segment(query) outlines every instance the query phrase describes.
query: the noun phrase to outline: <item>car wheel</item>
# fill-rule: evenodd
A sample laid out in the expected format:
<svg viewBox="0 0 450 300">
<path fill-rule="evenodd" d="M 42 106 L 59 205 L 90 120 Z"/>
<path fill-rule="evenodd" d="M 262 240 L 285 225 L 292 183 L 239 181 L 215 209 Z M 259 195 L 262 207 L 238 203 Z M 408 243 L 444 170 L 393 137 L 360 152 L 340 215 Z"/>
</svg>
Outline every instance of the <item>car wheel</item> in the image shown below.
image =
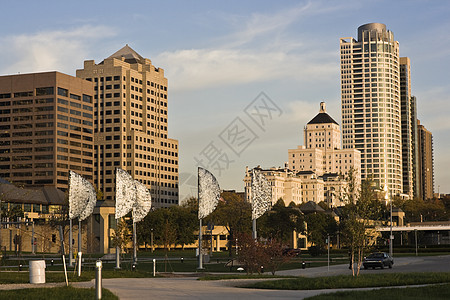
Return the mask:
<svg viewBox="0 0 450 300">
<path fill-rule="evenodd" d="M 392 269 L 392 263 L 389 263 L 388 267 L 391 269 Z"/>
<path fill-rule="evenodd" d="M 382 262 L 381 266 L 381 269 L 384 269 L 384 264 Z"/>
<path fill-rule="evenodd" d="M 366 266 L 364 266 L 364 269 L 368 269 L 368 267 Z"/>
<path fill-rule="evenodd" d="M 372 267 L 372 269 L 375 269 L 375 267 Z"/>
</svg>

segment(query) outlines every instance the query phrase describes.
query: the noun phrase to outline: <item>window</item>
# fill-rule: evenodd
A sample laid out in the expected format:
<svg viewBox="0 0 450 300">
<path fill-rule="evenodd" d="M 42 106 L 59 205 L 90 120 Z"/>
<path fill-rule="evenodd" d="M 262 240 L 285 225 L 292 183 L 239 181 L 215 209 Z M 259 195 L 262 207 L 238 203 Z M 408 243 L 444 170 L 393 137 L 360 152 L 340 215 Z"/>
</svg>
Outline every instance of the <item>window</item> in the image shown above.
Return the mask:
<svg viewBox="0 0 450 300">
<path fill-rule="evenodd" d="M 71 94 L 70 93 L 70 98 L 73 99 L 77 100 L 81 100 L 81 97 L 79 95 Z"/>
<path fill-rule="evenodd" d="M 83 102 L 90 103 L 92 103 L 92 97 L 88 95 L 83 94 Z"/>
<path fill-rule="evenodd" d="M 36 88 L 36 96 L 49 95 L 53 95 L 54 93 L 54 88 L 52 87 L 45 87 L 41 88 Z"/>
<path fill-rule="evenodd" d="M 66 97 L 68 97 L 68 90 L 63 88 L 58 87 L 57 91 L 58 95 Z"/>
</svg>

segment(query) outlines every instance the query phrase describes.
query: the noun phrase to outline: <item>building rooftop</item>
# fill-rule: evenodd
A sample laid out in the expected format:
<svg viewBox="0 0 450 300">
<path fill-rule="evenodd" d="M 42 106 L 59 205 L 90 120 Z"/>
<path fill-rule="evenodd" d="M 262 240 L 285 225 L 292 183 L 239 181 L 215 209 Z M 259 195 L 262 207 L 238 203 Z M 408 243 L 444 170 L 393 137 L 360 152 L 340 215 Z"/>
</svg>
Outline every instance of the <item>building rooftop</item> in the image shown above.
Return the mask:
<svg viewBox="0 0 450 300">
<path fill-rule="evenodd" d="M 114 58 L 124 58 L 125 62 L 132 64 L 137 63 L 143 63 L 145 59 L 139 54 L 134 50 L 126 44 L 126 45 L 116 52 L 107 58 L 107 59 Z"/>
<path fill-rule="evenodd" d="M 30 204 L 57 205 L 68 205 L 68 202 L 66 201 L 64 192 L 52 186 L 45 186 L 39 189 L 35 189 L 19 188 L 12 184 L 8 183 L 0 183 L 0 196 L 2 202 L 23 203 Z"/>
<path fill-rule="evenodd" d="M 331 117 L 326 113 L 326 107 L 324 102 L 321 102 L 320 105 L 320 109 L 319 114 L 318 114 L 309 122 L 306 124 L 318 124 L 333 123 L 338 125 L 338 123 Z"/>
</svg>

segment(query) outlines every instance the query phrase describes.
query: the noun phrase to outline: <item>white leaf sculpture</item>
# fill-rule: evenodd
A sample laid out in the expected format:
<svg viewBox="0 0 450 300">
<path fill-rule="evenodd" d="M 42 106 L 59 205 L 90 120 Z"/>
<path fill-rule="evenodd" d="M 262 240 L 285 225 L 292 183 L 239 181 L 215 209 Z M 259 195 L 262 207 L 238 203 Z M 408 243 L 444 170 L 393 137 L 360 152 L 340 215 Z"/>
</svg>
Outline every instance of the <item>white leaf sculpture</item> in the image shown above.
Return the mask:
<svg viewBox="0 0 450 300">
<path fill-rule="evenodd" d="M 140 221 L 147 215 L 151 208 L 151 196 L 149 191 L 144 184 L 136 180 L 135 179 L 136 199 L 135 204 L 134 204 L 132 213 L 134 222 L 138 222 Z"/>
<path fill-rule="evenodd" d="M 252 210 L 252 220 L 257 219 L 270 209 L 272 204 L 272 188 L 269 182 L 266 178 L 260 171 L 253 169 L 252 172 L 251 190 Z"/>
<path fill-rule="evenodd" d="M 131 175 L 122 169 L 117 167 L 116 172 L 116 191 L 115 196 L 116 194 L 115 213 L 115 219 L 119 219 L 126 215 L 127 213 L 131 211 L 135 203 L 136 199 L 136 189 L 134 180 Z"/>
<path fill-rule="evenodd" d="M 73 219 L 78 217 L 80 221 L 82 221 L 92 214 L 94 208 L 96 204 L 96 193 L 94 188 L 92 184 L 87 180 L 80 175 L 72 171 L 69 171 L 69 218 Z"/>
<path fill-rule="evenodd" d="M 199 206 L 198 219 L 203 219 L 204 218 L 214 211 L 218 204 L 220 197 L 220 188 L 218 183 L 216 179 L 212 173 L 203 168 L 199 167 L 198 170 L 198 182 Z"/>
</svg>

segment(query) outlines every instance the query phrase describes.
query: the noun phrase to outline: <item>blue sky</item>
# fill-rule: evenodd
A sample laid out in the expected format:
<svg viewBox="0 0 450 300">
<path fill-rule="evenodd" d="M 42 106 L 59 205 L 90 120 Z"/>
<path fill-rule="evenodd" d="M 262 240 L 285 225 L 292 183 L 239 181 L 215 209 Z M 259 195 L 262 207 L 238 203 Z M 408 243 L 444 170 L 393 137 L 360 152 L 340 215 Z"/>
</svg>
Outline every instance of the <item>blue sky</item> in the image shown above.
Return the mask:
<svg viewBox="0 0 450 300">
<path fill-rule="evenodd" d="M 222 170 L 209 167 L 217 176 L 222 188 L 242 191 L 245 168 L 260 165 L 264 167 L 283 166 L 287 159 L 287 150 L 303 144 L 302 127 L 317 114 L 320 102 L 325 101 L 330 115 L 340 123 L 339 37 L 356 37 L 358 25 L 373 22 L 385 23 L 400 43 L 400 55 L 410 57 L 412 66 L 412 92 L 418 99 L 418 117 L 434 136 L 435 189 L 450 194 L 450 156 L 446 154 L 450 145 L 450 2 L 445 1 L 182 1 L 71 1 L 8 1 L 4 3 L 0 31 L 0 75 L 55 70 L 74 75 L 76 69 L 83 68 L 83 61 L 91 59 L 99 62 L 127 44 L 143 56 L 151 59 L 155 66 L 163 68 L 169 81 L 169 136 L 180 141 L 180 178 L 182 196 L 192 192 L 188 177 L 196 172 L 195 161 L 215 149 L 218 158 L 227 156 L 227 165 L 222 158 Z M 246 113 L 246 108 L 263 91 L 278 109 L 261 128 Z M 244 139 L 238 151 L 224 139 L 224 134 L 238 123 L 245 126 L 252 135 L 248 142 Z"/>
</svg>

